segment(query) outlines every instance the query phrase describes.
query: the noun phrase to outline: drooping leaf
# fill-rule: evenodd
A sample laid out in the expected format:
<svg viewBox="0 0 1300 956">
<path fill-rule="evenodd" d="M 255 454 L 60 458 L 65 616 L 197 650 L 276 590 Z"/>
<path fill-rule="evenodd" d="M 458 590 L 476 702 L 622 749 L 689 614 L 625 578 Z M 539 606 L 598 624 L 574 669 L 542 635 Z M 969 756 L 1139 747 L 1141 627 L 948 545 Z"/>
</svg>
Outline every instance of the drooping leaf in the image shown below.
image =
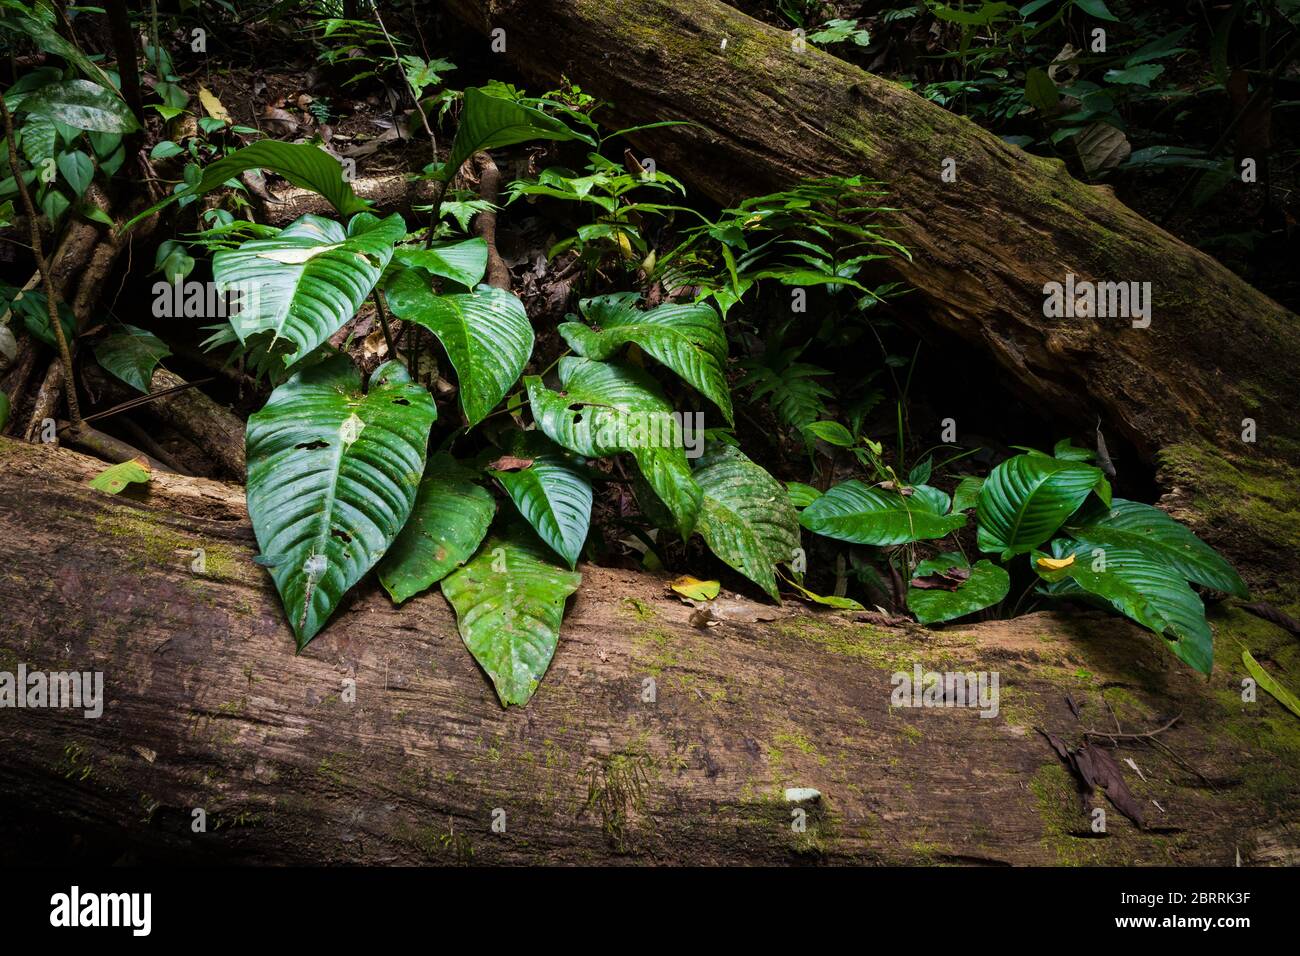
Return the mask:
<svg viewBox="0 0 1300 956">
<path fill-rule="evenodd" d="M 697 601 L 708 601 L 717 597 L 720 592 L 720 582 L 716 580 L 702 581 L 690 575 L 682 575 L 670 582 L 670 586 L 673 591 L 686 598 Z"/>
<path fill-rule="evenodd" d="M 352 218 L 346 231 L 337 223 L 311 215 L 300 217 L 273 238 L 248 240 L 235 249 L 218 251 L 213 258 L 213 275 L 218 291 L 242 292 L 240 309 L 229 321 L 241 343 L 255 337 L 271 351 L 283 354 L 285 366 L 293 364 L 325 341 L 357 312 L 390 260 L 394 244 L 405 235 L 405 225 L 397 213 L 381 219 L 365 212 Z"/>
<path fill-rule="evenodd" d="M 492 681 L 502 705 L 526 705 L 544 676 L 557 646 L 566 598 L 580 587 L 581 575 L 558 564 L 549 550 L 526 526 L 515 522 L 503 536 L 491 536 L 471 561 L 442 580 L 441 589 L 455 611 L 462 640 Z"/>
<path fill-rule="evenodd" d="M 61 154 L 56 161 L 57 167 L 73 190 L 74 194 L 78 199 L 82 196 L 92 180 L 94 172 L 94 164 L 86 153 L 79 150 L 71 150 Z"/>
<path fill-rule="evenodd" d="M 299 372 L 274 391 L 263 409 L 249 418 L 246 440 L 248 467 L 248 510 L 263 556 L 276 564 L 270 569 L 301 650 L 319 631 L 345 593 L 381 558 L 408 520 L 422 476 L 428 435 L 437 412 L 427 390 L 396 375 L 385 383 L 382 365 L 369 391 L 362 393 L 360 376 L 350 360 L 340 354 Z"/>
<path fill-rule="evenodd" d="M 491 95 L 478 88 L 465 89 L 463 110 L 448 160 L 440 172 L 440 179 L 450 181 L 465 161 L 476 152 L 542 139 L 553 140 L 579 139 L 595 145 L 588 136 L 576 132 L 557 119 L 532 107 L 501 97 Z"/>
<path fill-rule="evenodd" d="M 96 360 L 103 369 L 140 392 L 148 394 L 153 373 L 160 361 L 172 354 L 163 341 L 148 331 L 127 325 L 122 332 L 113 334 L 95 344 L 94 351 Z"/>
<path fill-rule="evenodd" d="M 834 608 L 838 610 L 847 610 L 858 611 L 865 610 L 864 606 L 855 600 L 847 597 L 835 595 L 821 595 L 812 591 L 801 584 L 783 575 L 785 583 L 794 588 L 798 594 L 807 600 L 820 605 Z"/>
<path fill-rule="evenodd" d="M 619 293 L 582 300 L 579 309 L 590 326 L 574 321 L 562 323 L 557 329 L 577 355 L 605 361 L 630 342 L 668 367 L 716 405 L 729 423 L 734 423 L 730 392 L 724 370 L 727 354 L 727 341 L 717 312 L 705 302 L 689 304 L 670 303 L 645 311 L 637 307 L 641 297 L 636 293 Z"/>
<path fill-rule="evenodd" d="M 1110 501 L 1110 486 L 1100 469 L 1079 462 L 1062 460 L 1038 454 L 1021 454 L 999 464 L 987 478 L 980 491 L 977 507 L 979 550 L 986 552 L 998 552 L 1004 560 L 1016 554 L 1027 552 L 1045 543 L 1078 508 L 1093 490 L 1105 503 Z"/>
<path fill-rule="evenodd" d="M 1189 581 L 1242 598 L 1250 596 L 1248 590 L 1239 576 L 1223 557 L 1184 526 L 1159 509 L 1142 503 L 1114 498 L 1109 508 L 1098 503 L 1085 509 L 1074 519 L 1066 523 L 1065 532 L 1072 537 L 1105 548 L 1114 546 L 1135 548 L 1165 562 Z"/>
<path fill-rule="evenodd" d="M 890 545 L 942 537 L 963 526 L 967 518 L 961 513 L 949 514 L 949 500 L 947 494 L 930 486 L 917 485 L 909 496 L 893 489 L 871 487 L 858 480 L 851 480 L 832 487 L 801 512 L 799 520 L 803 527 L 827 537 L 859 544 Z"/>
<path fill-rule="evenodd" d="M 646 481 L 674 517 L 680 535 L 688 538 L 699 515 L 701 491 L 689 468 L 682 442 L 681 425 L 654 380 L 643 369 L 567 356 L 558 361 L 559 392 L 546 387 L 538 375 L 524 378 L 534 418 L 542 431 L 556 443 L 584 457 L 597 458 L 628 451 L 632 455 Z"/>
<path fill-rule="evenodd" d="M 1061 559 L 1073 556 L 1075 560 L 1062 568 L 1050 569 L 1034 561 L 1033 565 L 1039 576 L 1054 585 L 1048 592 L 1062 597 L 1079 596 L 1083 592 L 1096 596 L 1135 621 L 1162 636 L 1175 655 L 1194 668 L 1208 675 L 1212 666 L 1212 632 L 1205 616 L 1204 605 L 1182 575 L 1162 559 L 1135 548 L 1109 547 L 1097 550 L 1093 544 L 1057 538 L 1052 544 L 1053 556 Z M 1034 558 L 1043 556 L 1035 551 Z"/>
<path fill-rule="evenodd" d="M 409 519 L 379 564 L 377 571 L 380 582 L 395 603 L 400 603 L 428 588 L 469 559 L 480 545 L 496 512 L 496 506 L 491 493 L 473 481 L 473 472 L 457 463 L 447 454 L 429 456 Z"/>
<path fill-rule="evenodd" d="M 1260 686 L 1296 716 L 1300 718 L 1300 701 L 1295 694 L 1282 685 L 1258 663 L 1248 650 L 1242 650 L 1242 660 L 1247 670 Z"/>
<path fill-rule="evenodd" d="M 462 408 L 470 426 L 477 424 L 498 404 L 518 379 L 532 352 L 534 335 L 523 304 L 510 292 L 481 284 L 473 293 L 437 295 L 430 289 L 428 280 L 417 271 L 408 269 L 395 276 L 384 293 L 394 314 L 431 330 L 445 348 L 457 374 Z"/>
<path fill-rule="evenodd" d="M 984 482 L 982 477 L 969 475 L 963 477 L 954 490 L 951 509 L 954 514 L 976 506 L 979 494 Z"/>
<path fill-rule="evenodd" d="M 796 508 L 804 508 L 821 496 L 821 491 L 809 485 L 797 482 L 785 482 L 792 505 Z"/>
<path fill-rule="evenodd" d="M 970 614 L 996 604 L 1006 596 L 1010 586 L 1010 577 L 1005 570 L 985 559 L 979 559 L 972 568 L 964 556 L 956 553 L 945 553 L 921 562 L 917 565 L 906 596 L 907 605 L 919 622 L 926 625 L 950 620 Z M 920 587 L 917 582 L 935 574 L 942 574 L 954 568 L 969 569 L 969 575 L 952 590 Z"/>
<path fill-rule="evenodd" d="M 89 487 L 111 494 L 116 494 L 132 483 L 148 483 L 151 478 L 151 467 L 146 458 L 139 457 L 107 468 L 89 481 Z"/>
<path fill-rule="evenodd" d="M 63 123 L 76 129 L 110 133 L 131 133 L 141 128 L 121 97 L 98 83 L 82 79 L 74 79 L 50 83 L 30 93 L 22 100 L 20 108 L 30 114 Z"/>
<path fill-rule="evenodd" d="M 437 276 L 447 278 L 471 290 L 479 284 L 485 274 L 488 258 L 487 242 L 480 237 L 428 248 L 401 247 L 396 250 L 394 259 L 409 267 L 420 267 Z"/>
<path fill-rule="evenodd" d="M 527 467 L 509 471 L 492 471 L 493 475 L 506 491 L 522 515 L 545 542 L 574 569 L 587 535 L 592 507 L 592 487 L 586 477 L 559 455 L 535 458 Z"/>
<path fill-rule="evenodd" d="M 694 476 L 703 493 L 697 529 L 716 556 L 757 584 L 775 600 L 780 600 L 774 572 L 777 564 L 791 561 L 800 543 L 798 519 L 784 486 L 733 446 L 713 442 L 696 465 Z"/>
</svg>

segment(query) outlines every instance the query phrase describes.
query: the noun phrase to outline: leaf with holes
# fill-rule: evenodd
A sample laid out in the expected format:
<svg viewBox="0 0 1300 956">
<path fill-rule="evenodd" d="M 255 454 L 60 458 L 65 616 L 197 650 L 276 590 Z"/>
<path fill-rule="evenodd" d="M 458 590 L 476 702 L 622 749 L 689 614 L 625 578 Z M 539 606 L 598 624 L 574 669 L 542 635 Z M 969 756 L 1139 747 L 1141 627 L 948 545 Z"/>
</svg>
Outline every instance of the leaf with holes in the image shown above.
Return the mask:
<svg viewBox="0 0 1300 956">
<path fill-rule="evenodd" d="M 437 412 L 427 389 L 405 380 L 404 370 L 392 363 L 375 371 L 369 391 L 362 392 L 360 375 L 347 357 L 338 355 L 299 372 L 274 391 L 263 409 L 249 418 L 246 436 L 248 510 L 261 551 L 283 602 L 300 649 L 319 631 L 342 597 L 386 552 L 410 516 L 423 471 L 427 438 Z"/>
<path fill-rule="evenodd" d="M 680 424 L 654 379 L 642 369 L 567 356 L 558 360 L 559 392 L 546 387 L 538 375 L 524 378 L 534 418 L 542 431 L 556 443 L 584 457 L 597 458 L 624 452 L 631 453 L 650 488 L 672 515 L 682 538 L 689 537 L 698 517 L 701 491 L 687 464 Z"/>
<path fill-rule="evenodd" d="M 543 540 L 573 568 L 585 542 L 590 522 L 592 502 L 592 488 L 586 477 L 559 455 L 535 458 L 528 466 L 516 470 L 491 472 L 509 495 L 519 511 Z"/>
<path fill-rule="evenodd" d="M 557 646 L 566 598 L 579 587 L 582 575 L 558 565 L 549 549 L 524 524 L 514 522 L 503 535 L 490 537 L 470 562 L 445 578 L 440 587 L 454 609 L 461 638 L 492 681 L 502 705 L 526 705 L 544 676 Z"/>
<path fill-rule="evenodd" d="M 1004 461 L 993 470 L 982 486 L 977 502 L 978 546 L 981 551 L 1000 553 L 1003 560 L 1020 553 L 1028 552 L 1046 542 L 1094 490 L 1104 503 L 1110 503 L 1110 487 L 1101 470 L 1081 462 L 1058 459 L 1037 454 L 1022 454 Z"/>
<path fill-rule="evenodd" d="M 533 331 L 522 303 L 510 292 L 481 284 L 473 293 L 438 295 L 431 290 L 427 279 L 416 270 L 407 269 L 391 280 L 385 294 L 394 315 L 433 331 L 445 349 L 457 373 L 461 404 L 469 425 L 473 426 L 487 416 L 517 381 L 532 352 L 534 341 Z"/>
<path fill-rule="evenodd" d="M 467 240 L 446 244 L 427 249 L 422 248 L 402 247 L 396 250 L 394 259 L 406 266 L 423 268 L 433 275 L 449 279 L 471 290 L 479 284 L 485 274 L 488 258 L 487 242 L 480 237 Z"/>
<path fill-rule="evenodd" d="M 907 605 L 919 622 L 926 625 L 950 620 L 970 614 L 996 604 L 1006 596 L 1010 587 L 1010 577 L 1006 571 L 986 559 L 979 559 L 972 568 L 961 554 L 945 553 L 921 562 L 916 566 L 906 597 Z M 954 568 L 968 570 L 970 574 L 953 589 L 923 587 L 917 582 L 924 582 L 932 576 L 944 574 Z"/>
<path fill-rule="evenodd" d="M 1060 568 L 1050 568 L 1034 560 L 1033 565 L 1039 576 L 1052 585 L 1047 592 L 1060 597 L 1095 596 L 1138 623 L 1162 636 L 1175 655 L 1197 670 L 1209 674 L 1212 666 L 1213 638 L 1201 600 L 1178 571 L 1169 566 L 1164 559 L 1130 547 L 1107 547 L 1094 555 L 1095 544 L 1058 538 L 1052 542 L 1053 558 L 1076 558 L 1072 563 Z M 1044 556 L 1035 551 L 1034 559 Z"/>
<path fill-rule="evenodd" d="M 94 349 L 95 359 L 103 369 L 139 391 L 148 394 L 153 373 L 160 361 L 172 354 L 167 346 L 152 333 L 126 324 L 124 331 L 111 335 L 95 344 Z"/>
<path fill-rule="evenodd" d="M 561 324 L 557 329 L 577 355 L 605 361 L 630 342 L 669 368 L 717 406 L 729 423 L 734 423 L 730 392 L 724 369 L 728 351 L 727 340 L 717 312 L 705 302 L 689 304 L 670 303 L 648 310 L 639 309 L 640 295 L 635 293 L 619 293 L 582 300 L 579 309 L 590 326 L 574 321 Z"/>
<path fill-rule="evenodd" d="M 394 602 L 400 603 L 430 587 L 470 558 L 481 543 L 496 512 L 496 504 L 491 494 L 473 480 L 474 474 L 444 453 L 429 457 L 410 517 L 378 566 L 379 580 Z"/>
<path fill-rule="evenodd" d="M 466 160 L 476 152 L 542 139 L 553 140 L 582 140 L 594 146 L 590 137 L 575 132 L 559 120 L 537 109 L 506 98 L 490 95 L 477 87 L 464 90 L 463 109 L 449 158 L 440 171 L 440 179 L 450 181 Z"/>
<path fill-rule="evenodd" d="M 803 510 L 799 519 L 803 527 L 827 537 L 859 544 L 882 546 L 943 537 L 964 526 L 966 519 L 962 513 L 949 514 L 949 498 L 944 492 L 927 485 L 915 485 L 908 496 L 896 490 L 869 486 L 858 480 L 850 480 L 834 486 Z"/>
<path fill-rule="evenodd" d="M 356 313 L 390 261 L 395 243 L 405 235 L 405 225 L 397 213 L 381 219 L 364 212 L 354 217 L 345 231 L 338 223 L 312 215 L 301 216 L 273 238 L 248 240 L 235 249 L 218 251 L 213 258 L 213 274 L 217 290 L 239 294 L 240 307 L 229 322 L 242 344 L 255 337 L 271 352 L 282 353 L 285 365 L 292 365 L 320 345 Z"/>
<path fill-rule="evenodd" d="M 800 543 L 798 518 L 784 486 L 733 446 L 717 443 L 710 445 L 696 464 L 694 476 L 703 493 L 697 529 L 716 556 L 764 589 L 775 601 L 780 599 L 774 571 L 777 564 L 791 561 Z"/>
</svg>

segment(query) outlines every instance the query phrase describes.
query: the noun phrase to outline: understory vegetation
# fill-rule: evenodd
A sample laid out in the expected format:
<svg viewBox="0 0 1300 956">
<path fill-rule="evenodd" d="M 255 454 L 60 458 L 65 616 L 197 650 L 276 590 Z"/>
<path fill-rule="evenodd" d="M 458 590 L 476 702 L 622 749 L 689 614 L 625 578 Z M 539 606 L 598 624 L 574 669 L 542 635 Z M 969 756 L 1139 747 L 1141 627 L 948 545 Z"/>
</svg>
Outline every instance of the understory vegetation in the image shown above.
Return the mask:
<svg viewBox="0 0 1300 956">
<path fill-rule="evenodd" d="M 682 596 L 704 608 L 723 586 L 762 601 L 798 600 L 840 611 L 913 617 L 923 625 L 1093 603 L 1135 620 L 1189 667 L 1208 674 L 1214 654 L 1204 602 L 1249 594 L 1230 562 L 1151 502 L 1152 481 L 1116 438 L 1021 410 L 984 364 L 961 365 L 911 329 L 912 299 L 889 265 L 912 254 L 891 236 L 890 185 L 858 177 L 811 178 L 721 209 L 689 190 L 683 173 L 636 153 L 637 133 L 607 122 L 608 108 L 572 82 L 534 91 L 480 49 L 467 53 L 453 35 L 413 33 L 419 5 L 220 2 L 221 16 L 159 4 L 144 12 L 1 0 L 0 39 L 7 45 L 0 225 L 11 242 L 0 346 L 16 369 L 19 354 L 51 355 L 65 385 L 58 437 L 77 446 L 101 431 L 131 450 L 95 480 L 106 493 L 143 496 L 158 467 L 220 475 L 201 443 L 150 425 L 151 393 L 199 388 L 246 420 L 244 460 L 249 518 L 300 651 L 370 573 L 397 604 L 438 588 L 503 705 L 527 703 L 545 676 L 585 561 L 666 572 Z M 900 81 L 1027 149 L 1063 157 L 1081 179 L 1118 185 L 1144 177 L 1189 234 L 1280 295 L 1294 279 L 1269 265 L 1285 244 L 1298 144 L 1281 142 L 1271 160 L 1278 174 L 1260 210 L 1244 213 L 1233 196 L 1244 146 L 1227 131 L 1190 136 L 1208 102 L 1234 104 L 1239 136 L 1269 137 L 1264 113 L 1291 116 L 1295 103 L 1252 95 L 1250 78 L 1284 75 L 1296 53 L 1295 4 L 1239 1 L 1193 17 L 1130 4 L 1122 24 L 1103 0 L 891 5 L 783 1 L 749 7 L 809 43 Z M 50 261 L 78 222 L 132 249 L 83 313 L 55 289 Z M 50 440 L 30 369 L 0 407 L 8 432 Z M 364 194 L 383 175 L 400 181 L 400 197 Z M 251 24 L 281 50 L 239 47 Z M 184 375 L 160 386 L 159 368 Z"/>
</svg>

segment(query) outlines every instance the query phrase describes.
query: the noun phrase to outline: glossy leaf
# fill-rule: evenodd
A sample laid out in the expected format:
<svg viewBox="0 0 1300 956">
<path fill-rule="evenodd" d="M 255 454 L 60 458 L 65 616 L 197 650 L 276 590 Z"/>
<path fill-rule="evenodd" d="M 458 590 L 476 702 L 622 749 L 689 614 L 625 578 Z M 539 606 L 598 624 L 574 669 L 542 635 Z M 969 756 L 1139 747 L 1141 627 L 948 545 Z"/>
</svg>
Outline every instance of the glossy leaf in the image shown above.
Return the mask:
<svg viewBox="0 0 1300 956">
<path fill-rule="evenodd" d="M 342 597 L 387 551 L 410 515 L 422 477 L 428 433 L 437 413 L 427 390 L 396 375 L 384 382 L 382 366 L 372 387 L 363 393 L 359 373 L 345 356 L 336 356 L 299 372 L 274 391 L 263 409 L 249 418 L 246 440 L 248 467 L 248 509 L 264 562 L 269 568 L 301 649 L 319 631 Z"/>
<path fill-rule="evenodd" d="M 110 133 L 131 133 L 141 128 L 120 95 L 97 83 L 82 78 L 46 84 L 23 98 L 20 108 L 30 114 L 63 123 L 76 129 Z"/>
<path fill-rule="evenodd" d="M 400 603 L 428 588 L 469 559 L 480 545 L 496 512 L 496 505 L 491 493 L 473 481 L 473 473 L 442 453 L 429 458 L 408 520 L 377 567 L 379 580 L 394 602 Z"/>
<path fill-rule="evenodd" d="M 1003 561 L 1016 554 L 1027 552 L 1046 543 L 1094 490 L 1105 503 L 1110 501 L 1110 487 L 1100 469 L 1078 462 L 1058 459 L 1036 454 L 1022 454 L 1004 461 L 993 470 L 981 488 L 977 505 L 978 529 L 978 546 L 981 551 L 1000 553 Z"/>
<path fill-rule="evenodd" d="M 471 290 L 480 283 L 485 273 L 488 259 L 488 244 L 480 237 L 428 248 L 402 247 L 396 250 L 394 258 L 406 266 L 423 268 L 434 275 L 449 279 Z"/>
<path fill-rule="evenodd" d="M 123 331 L 109 336 L 94 345 L 95 359 L 103 369 L 140 392 L 149 393 L 153 373 L 161 360 L 171 355 L 170 349 L 158 337 L 147 331 L 129 325 L 123 327 Z"/>
<path fill-rule="evenodd" d="M 592 486 L 584 475 L 559 456 L 548 456 L 535 459 L 527 466 L 517 470 L 490 472 L 506 491 L 522 515 L 545 542 L 573 568 L 585 542 L 590 522 L 592 502 Z"/>
<path fill-rule="evenodd" d="M 90 487 L 110 494 L 116 494 L 125 489 L 129 483 L 148 483 L 151 478 L 151 466 L 145 458 L 140 457 L 107 468 L 89 481 Z"/>
<path fill-rule="evenodd" d="M 869 486 L 858 480 L 851 480 L 832 487 L 801 512 L 799 520 L 803 527 L 827 537 L 854 543 L 882 546 L 942 537 L 965 525 L 966 518 L 961 513 L 949 514 L 949 498 L 943 491 L 924 485 L 915 486 L 910 496 L 896 490 Z"/>
<path fill-rule="evenodd" d="M 964 476 L 960 481 L 954 491 L 952 499 L 952 513 L 959 513 L 976 506 L 979 494 L 985 480 L 978 476 Z"/>
<path fill-rule="evenodd" d="M 956 553 L 945 553 L 918 563 L 913 573 L 913 581 L 954 568 L 970 569 L 970 575 L 954 590 L 909 586 L 906 599 L 908 607 L 920 623 L 927 625 L 955 619 L 995 605 L 1005 597 L 1010 587 L 1010 577 L 1006 570 L 985 559 L 979 559 L 972 568 L 964 556 Z"/>
<path fill-rule="evenodd" d="M 590 138 L 572 130 L 559 120 L 532 107 L 501 97 L 491 95 L 477 88 L 469 88 L 464 91 L 463 109 L 448 161 L 443 166 L 440 175 L 444 181 L 450 181 L 465 161 L 476 152 L 542 139 L 553 140 L 581 139 L 590 143 Z"/>
<path fill-rule="evenodd" d="M 565 601 L 580 586 L 581 576 L 557 563 L 549 549 L 523 524 L 513 524 L 503 536 L 491 536 L 470 562 L 444 579 L 440 588 L 454 609 L 462 640 L 492 681 L 502 705 L 526 705 L 544 676 L 558 643 Z"/>
</svg>

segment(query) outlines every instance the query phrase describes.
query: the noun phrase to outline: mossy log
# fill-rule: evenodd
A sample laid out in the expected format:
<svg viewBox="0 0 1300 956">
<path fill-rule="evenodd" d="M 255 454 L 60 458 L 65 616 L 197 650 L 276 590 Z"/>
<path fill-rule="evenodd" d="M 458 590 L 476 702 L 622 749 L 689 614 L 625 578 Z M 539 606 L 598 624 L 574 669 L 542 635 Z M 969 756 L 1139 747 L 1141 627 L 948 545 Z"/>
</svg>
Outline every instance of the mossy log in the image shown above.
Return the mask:
<svg viewBox="0 0 1300 956">
<path fill-rule="evenodd" d="M 1111 616 L 1055 613 L 946 629 L 889 628 L 792 607 L 764 609 L 776 619 L 697 629 L 658 577 L 587 566 L 551 669 L 528 707 L 505 711 L 459 639 L 449 609 L 436 590 L 396 609 L 369 579 L 356 588 L 321 635 L 299 656 L 266 572 L 251 561 L 256 547 L 238 486 L 166 474 L 113 498 L 84 484 L 101 464 L 67 450 L 0 440 L 7 492 L 0 501 L 0 670 L 103 671 L 107 702 L 101 719 L 55 709 L 0 709 L 0 846 L 48 850 L 71 829 L 89 847 L 131 848 L 132 858 L 273 863 L 1177 863 L 1256 864 L 1300 861 L 1300 723 L 1270 698 L 1241 701 L 1242 644 L 1292 686 L 1300 685 L 1300 652 L 1290 635 L 1239 610 L 1217 609 L 1218 662 L 1208 682 L 1184 668 L 1153 636 Z M 1112 810 L 1100 835 L 1063 766 L 1035 726 L 1078 744 L 1086 729 L 1145 733 L 1182 714 L 1159 738 L 1171 751 L 1124 739 L 1117 756 L 1147 816 L 1142 830 Z M 931 669 L 999 673 L 999 715 L 958 708 L 891 708 L 891 673 Z M 791 805 L 786 788 L 814 788 L 821 797 Z"/>
<path fill-rule="evenodd" d="M 792 35 L 761 23 L 717 0 L 444 0 L 452 14 L 505 45 L 504 56 L 535 83 L 554 83 L 564 75 L 613 105 L 605 120 L 619 126 L 683 119 L 694 125 L 649 129 L 632 137 L 663 168 L 723 203 L 787 186 L 801 176 L 860 175 L 887 183 L 892 235 L 912 252 L 911 260 L 895 259 L 896 272 L 925 299 L 931 320 L 993 357 L 1031 399 L 1090 427 L 1099 414 L 1154 463 L 1160 450 L 1181 443 L 1212 447 L 1228 459 L 1262 460 L 1273 475 L 1300 461 L 1300 320 L 1227 269 L 1118 202 L 1110 188 L 1080 183 L 1058 161 L 1035 157 L 886 79 L 874 76 L 808 44 L 800 53 Z M 1084 282 L 1151 282 L 1152 316 L 1147 329 L 1121 318 L 1044 318 L 1045 283 L 1065 283 L 1068 272 Z M 1244 419 L 1255 421 L 1257 442 L 1243 442 Z M 942 180 L 946 159 L 955 160 L 956 182 Z"/>
</svg>

